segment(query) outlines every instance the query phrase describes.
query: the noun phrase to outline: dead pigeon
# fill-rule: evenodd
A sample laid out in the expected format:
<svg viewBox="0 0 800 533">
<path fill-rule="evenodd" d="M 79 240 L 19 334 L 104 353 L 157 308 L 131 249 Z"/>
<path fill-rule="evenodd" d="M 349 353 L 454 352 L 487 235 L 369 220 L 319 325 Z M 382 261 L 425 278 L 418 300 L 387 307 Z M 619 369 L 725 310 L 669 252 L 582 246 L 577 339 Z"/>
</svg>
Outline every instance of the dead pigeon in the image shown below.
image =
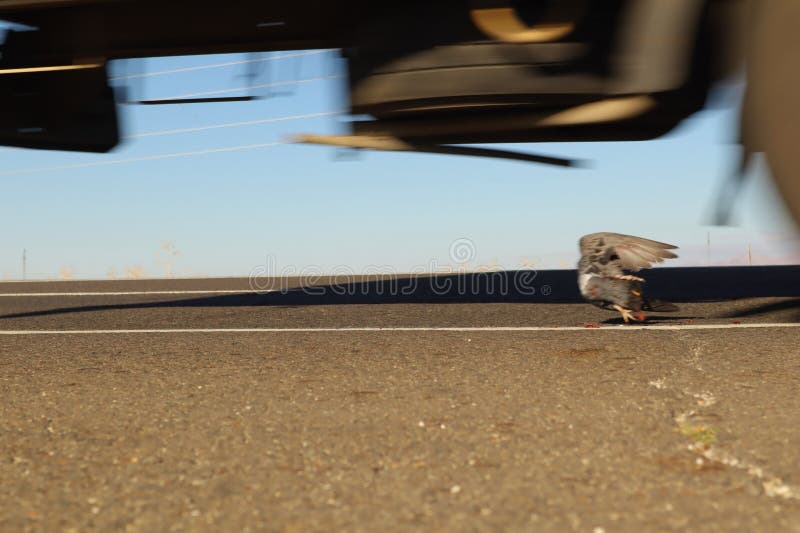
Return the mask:
<svg viewBox="0 0 800 533">
<path fill-rule="evenodd" d="M 584 235 L 579 242 L 581 256 L 578 266 L 578 283 L 582 296 L 593 305 L 606 309 L 613 309 L 621 313 L 626 324 L 631 320 L 644 321 L 646 317 L 643 311 L 673 312 L 678 310 L 674 304 L 645 297 L 642 288 L 645 279 L 626 273 L 638 271 L 677 256 L 669 250 L 678 248 L 676 246 L 639 237 L 614 233 L 602 232 Z"/>
</svg>

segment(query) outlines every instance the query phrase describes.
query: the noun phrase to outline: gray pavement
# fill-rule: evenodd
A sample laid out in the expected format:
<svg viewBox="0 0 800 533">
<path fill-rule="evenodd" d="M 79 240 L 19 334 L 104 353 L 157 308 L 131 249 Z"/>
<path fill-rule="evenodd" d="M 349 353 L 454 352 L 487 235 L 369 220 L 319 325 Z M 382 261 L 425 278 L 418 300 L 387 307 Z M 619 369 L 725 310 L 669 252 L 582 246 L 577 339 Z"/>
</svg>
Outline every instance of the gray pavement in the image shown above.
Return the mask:
<svg viewBox="0 0 800 533">
<path fill-rule="evenodd" d="M 523 298 L 519 293 L 432 294 L 429 287 L 402 296 L 358 290 L 344 294 L 295 291 L 253 294 L 244 279 L 31 283 L 0 283 L 0 334 L 0 363 L 0 531 L 336 530 L 597 531 L 670 530 L 800 530 L 800 366 L 798 300 L 791 290 L 744 280 L 757 293 L 731 300 L 680 297 L 680 313 L 651 318 L 650 324 L 675 328 L 636 330 L 619 325 L 615 315 L 576 301 L 558 274 L 540 276 L 539 294 Z M 343 328 L 422 328 L 426 330 L 343 331 Z M 547 329 L 513 331 L 490 329 L 508 326 Z M 229 331 L 152 332 L 147 330 L 196 330 L 206 328 Z M 482 330 L 448 331 L 447 327 L 476 327 Z M 298 286 L 297 280 L 281 280 L 278 286 Z M 269 331 L 232 331 L 241 328 L 274 328 Z M 551 294 L 540 293 L 546 280 Z"/>
</svg>

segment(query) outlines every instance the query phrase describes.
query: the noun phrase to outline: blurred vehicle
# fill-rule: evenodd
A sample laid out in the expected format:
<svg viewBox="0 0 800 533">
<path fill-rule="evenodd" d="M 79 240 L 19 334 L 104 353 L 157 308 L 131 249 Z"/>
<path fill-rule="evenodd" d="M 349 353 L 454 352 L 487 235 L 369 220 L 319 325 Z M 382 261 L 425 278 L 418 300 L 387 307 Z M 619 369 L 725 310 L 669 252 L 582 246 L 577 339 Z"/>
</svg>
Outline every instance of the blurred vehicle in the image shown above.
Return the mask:
<svg viewBox="0 0 800 533">
<path fill-rule="evenodd" d="M 0 144 L 36 148 L 106 152 L 120 142 L 115 96 L 107 81 L 106 64 L 114 59 L 171 55 L 323 48 L 339 48 L 347 61 L 350 113 L 367 118 L 352 121 L 350 136 L 300 135 L 300 141 L 374 149 L 431 151 L 524 158 L 521 154 L 449 146 L 454 144 L 572 141 L 646 140 L 661 136 L 702 107 L 713 84 L 739 70 L 748 55 L 748 92 L 743 119 L 742 139 L 749 151 L 766 151 L 774 174 L 796 218 L 800 213 L 800 185 L 796 178 L 800 155 L 790 148 L 798 123 L 798 78 L 800 3 L 795 0 L 465 0 L 378 2 L 363 0 L 297 0 L 293 2 L 230 0 L 223 4 L 206 0 L 0 0 L 0 18 L 21 25 L 8 32 L 0 51 Z M 560 164 L 564 161 L 530 156 L 532 160 Z"/>
</svg>

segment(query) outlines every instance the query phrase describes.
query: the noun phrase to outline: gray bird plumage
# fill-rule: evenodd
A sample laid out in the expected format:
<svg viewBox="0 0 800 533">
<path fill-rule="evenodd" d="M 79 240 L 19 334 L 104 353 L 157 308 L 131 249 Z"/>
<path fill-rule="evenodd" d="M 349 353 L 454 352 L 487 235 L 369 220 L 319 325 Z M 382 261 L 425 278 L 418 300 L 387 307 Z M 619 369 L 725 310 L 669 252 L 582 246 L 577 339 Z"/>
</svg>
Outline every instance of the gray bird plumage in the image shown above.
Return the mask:
<svg viewBox="0 0 800 533">
<path fill-rule="evenodd" d="M 581 256 L 578 266 L 578 280 L 580 291 L 583 297 L 592 304 L 605 309 L 614 309 L 620 312 L 627 323 L 631 319 L 641 321 L 645 319 L 643 311 L 674 311 L 678 308 L 672 304 L 645 297 L 642 288 L 643 279 L 626 273 L 638 271 L 677 256 L 669 250 L 676 249 L 673 245 L 639 237 L 614 233 L 603 232 L 584 235 L 579 242 Z"/>
</svg>

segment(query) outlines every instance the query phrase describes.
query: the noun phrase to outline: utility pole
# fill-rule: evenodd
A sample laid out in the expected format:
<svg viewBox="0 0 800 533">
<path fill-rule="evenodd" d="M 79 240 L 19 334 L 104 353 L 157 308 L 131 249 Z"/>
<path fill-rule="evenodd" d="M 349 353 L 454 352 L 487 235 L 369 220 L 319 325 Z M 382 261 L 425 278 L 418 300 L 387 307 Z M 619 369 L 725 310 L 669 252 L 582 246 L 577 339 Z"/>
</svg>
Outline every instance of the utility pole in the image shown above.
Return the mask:
<svg viewBox="0 0 800 533">
<path fill-rule="evenodd" d="M 711 259 L 711 248 L 710 231 L 708 231 L 707 234 L 707 266 L 710 266 L 711 262 L 710 257 Z"/>
<path fill-rule="evenodd" d="M 26 264 L 27 260 L 26 255 L 26 249 L 23 249 L 22 260 L 22 279 L 26 281 Z"/>
</svg>

